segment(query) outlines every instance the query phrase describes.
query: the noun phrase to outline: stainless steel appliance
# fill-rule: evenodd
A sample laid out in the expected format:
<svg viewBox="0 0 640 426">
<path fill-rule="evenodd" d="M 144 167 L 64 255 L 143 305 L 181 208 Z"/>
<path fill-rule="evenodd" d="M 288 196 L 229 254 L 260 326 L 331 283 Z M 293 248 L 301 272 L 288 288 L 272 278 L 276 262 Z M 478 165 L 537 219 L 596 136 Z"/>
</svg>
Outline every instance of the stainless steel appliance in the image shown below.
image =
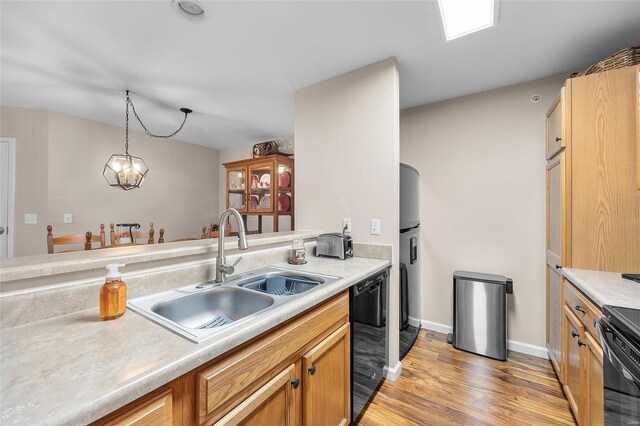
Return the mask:
<svg viewBox="0 0 640 426">
<path fill-rule="evenodd" d="M 330 233 L 326 234 L 322 234 L 317 238 L 316 256 L 336 257 L 344 260 L 349 257 L 353 257 L 353 243 L 352 238 L 349 234 L 343 233 Z"/>
<path fill-rule="evenodd" d="M 603 310 L 604 317 L 595 322 L 603 350 L 604 421 L 606 425 L 640 425 L 640 310 L 604 305 Z"/>
<path fill-rule="evenodd" d="M 419 251 L 420 222 L 419 199 L 419 174 L 416 169 L 406 164 L 400 163 L 400 234 L 399 238 L 400 242 L 399 258 L 401 266 L 399 270 L 400 298 L 400 332 L 399 347 L 401 360 L 407 354 L 415 342 L 419 332 L 422 315 L 422 290 L 420 272 Z"/>
<path fill-rule="evenodd" d="M 384 306 L 387 296 L 389 273 L 389 268 L 367 278 L 351 287 L 350 292 L 351 359 L 351 406 L 352 423 L 356 420 L 380 384 L 383 378 L 386 355 L 387 327 L 384 326 Z"/>
<path fill-rule="evenodd" d="M 406 266 L 406 288 L 408 304 L 407 316 L 413 320 L 413 325 L 418 325 L 422 317 L 421 310 L 422 291 L 421 287 L 419 253 L 420 220 L 419 199 L 419 174 L 416 169 L 406 164 L 400 163 L 400 240 L 399 261 Z"/>
<path fill-rule="evenodd" d="M 504 276 L 461 271 L 455 271 L 453 277 L 454 284 L 453 329 L 453 335 L 449 337 L 455 348 L 504 361 L 507 357 L 506 295 L 513 293 L 513 283 L 511 279 Z"/>
</svg>

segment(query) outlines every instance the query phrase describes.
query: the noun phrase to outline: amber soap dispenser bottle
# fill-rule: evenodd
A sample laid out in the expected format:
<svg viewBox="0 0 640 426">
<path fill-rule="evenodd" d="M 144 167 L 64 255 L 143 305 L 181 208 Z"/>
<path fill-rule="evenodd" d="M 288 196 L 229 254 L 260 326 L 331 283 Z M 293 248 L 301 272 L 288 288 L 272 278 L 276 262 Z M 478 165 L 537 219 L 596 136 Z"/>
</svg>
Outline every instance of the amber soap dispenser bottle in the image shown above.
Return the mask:
<svg viewBox="0 0 640 426">
<path fill-rule="evenodd" d="M 126 307 L 126 284 L 121 279 L 121 274 L 117 268 L 127 266 L 123 264 L 110 264 L 105 267 L 108 271 L 105 284 L 100 288 L 100 320 L 110 320 L 117 319 L 125 313 Z"/>
</svg>

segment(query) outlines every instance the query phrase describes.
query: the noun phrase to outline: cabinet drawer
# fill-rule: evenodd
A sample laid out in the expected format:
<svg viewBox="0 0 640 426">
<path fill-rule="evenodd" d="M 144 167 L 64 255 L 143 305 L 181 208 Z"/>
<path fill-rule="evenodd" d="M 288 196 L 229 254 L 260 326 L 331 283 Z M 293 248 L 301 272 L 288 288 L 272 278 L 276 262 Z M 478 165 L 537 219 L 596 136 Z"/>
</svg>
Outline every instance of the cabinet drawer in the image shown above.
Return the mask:
<svg viewBox="0 0 640 426">
<path fill-rule="evenodd" d="M 199 423 L 215 421 L 264 384 L 272 377 L 277 367 L 301 357 L 310 346 L 328 335 L 348 320 L 348 292 L 345 292 L 332 301 L 299 317 L 282 327 L 259 338 L 231 355 L 215 361 L 204 369 L 196 373 L 196 407 Z"/>
<path fill-rule="evenodd" d="M 598 336 L 597 330 L 594 324 L 594 320 L 599 319 L 602 315 L 601 310 L 575 287 L 571 282 L 565 279 L 565 301 L 567 305 L 589 332 L 594 336 Z"/>
<path fill-rule="evenodd" d="M 110 416 L 95 423 L 92 425 L 127 426 L 138 426 L 149 425 L 168 426 L 173 425 L 173 397 L 171 389 L 167 389 L 162 392 L 149 397 L 143 398 L 131 407 L 116 415 Z"/>
</svg>

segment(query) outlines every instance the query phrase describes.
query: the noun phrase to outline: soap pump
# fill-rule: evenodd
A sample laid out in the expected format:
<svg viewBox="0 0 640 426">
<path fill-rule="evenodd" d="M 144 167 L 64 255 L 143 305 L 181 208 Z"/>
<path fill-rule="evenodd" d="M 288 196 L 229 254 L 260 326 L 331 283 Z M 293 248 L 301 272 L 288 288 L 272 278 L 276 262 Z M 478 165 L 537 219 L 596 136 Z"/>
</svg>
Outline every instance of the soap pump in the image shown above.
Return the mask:
<svg viewBox="0 0 640 426">
<path fill-rule="evenodd" d="M 124 264 L 110 264 L 106 266 L 107 272 L 105 283 L 100 290 L 100 320 L 110 320 L 117 319 L 125 313 L 126 307 L 126 283 L 121 280 L 121 274 L 117 268 L 127 266 Z"/>
</svg>

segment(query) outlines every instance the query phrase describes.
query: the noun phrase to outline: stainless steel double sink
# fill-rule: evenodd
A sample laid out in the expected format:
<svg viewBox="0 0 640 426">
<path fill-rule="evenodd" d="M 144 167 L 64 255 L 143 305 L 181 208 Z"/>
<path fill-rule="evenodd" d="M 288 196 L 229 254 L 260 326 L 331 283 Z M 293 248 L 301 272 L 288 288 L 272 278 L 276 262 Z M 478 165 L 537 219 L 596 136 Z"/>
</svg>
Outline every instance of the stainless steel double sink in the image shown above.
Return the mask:
<svg viewBox="0 0 640 426">
<path fill-rule="evenodd" d="M 232 327 L 250 323 L 257 315 L 288 302 L 308 291 L 312 291 L 322 285 L 331 284 L 342 277 L 297 271 L 275 267 L 269 267 L 229 277 L 222 283 L 218 284 L 211 282 L 200 283 L 130 300 L 127 305 L 133 311 L 189 340 L 197 343 L 210 338 Z"/>
</svg>

